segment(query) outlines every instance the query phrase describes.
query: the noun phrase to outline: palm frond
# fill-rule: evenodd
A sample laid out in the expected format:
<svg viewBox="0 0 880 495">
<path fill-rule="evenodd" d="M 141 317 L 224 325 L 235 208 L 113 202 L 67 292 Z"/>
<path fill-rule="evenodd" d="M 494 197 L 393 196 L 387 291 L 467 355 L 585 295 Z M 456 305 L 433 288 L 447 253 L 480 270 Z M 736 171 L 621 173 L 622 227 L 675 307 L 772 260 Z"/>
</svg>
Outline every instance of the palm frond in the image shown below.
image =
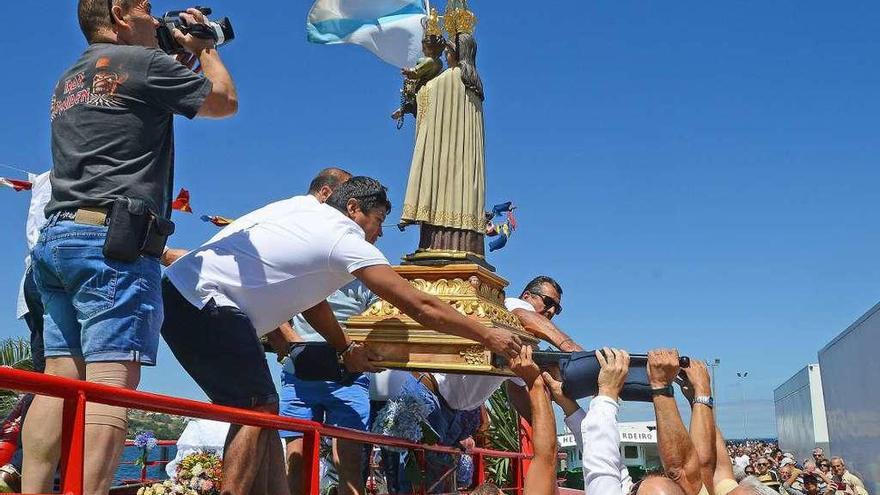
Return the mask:
<svg viewBox="0 0 880 495">
<path fill-rule="evenodd" d="M 505 388 L 501 387 L 489 398 L 487 407 L 490 423 L 488 434 L 488 439 L 492 449 L 516 452 L 520 451 L 519 434 L 518 426 L 519 418 L 509 401 Z M 500 486 L 504 486 L 509 484 L 511 480 L 511 461 L 507 458 L 487 458 L 487 469 L 490 480 Z"/>
<path fill-rule="evenodd" d="M 8 338 L 0 342 L 0 366 L 8 366 L 16 369 L 33 370 L 33 364 L 29 341 L 23 338 Z M 20 397 L 19 392 L 8 390 L 0 390 L 0 418 L 5 417 L 18 401 Z"/>
</svg>

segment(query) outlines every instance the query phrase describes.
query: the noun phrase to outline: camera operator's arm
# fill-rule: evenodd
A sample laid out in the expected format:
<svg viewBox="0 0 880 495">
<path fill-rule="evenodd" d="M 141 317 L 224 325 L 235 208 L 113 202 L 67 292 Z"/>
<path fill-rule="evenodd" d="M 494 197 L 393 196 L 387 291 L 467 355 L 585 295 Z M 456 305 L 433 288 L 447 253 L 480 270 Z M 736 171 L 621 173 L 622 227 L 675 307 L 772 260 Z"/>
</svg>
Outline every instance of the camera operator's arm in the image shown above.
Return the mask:
<svg viewBox="0 0 880 495">
<path fill-rule="evenodd" d="M 693 444 L 682 420 L 674 397 L 663 395 L 654 395 L 653 400 L 657 427 L 658 447 L 662 464 L 667 477 L 677 483 L 687 495 L 698 495 L 703 485 L 700 472 L 700 462 Z M 670 386 L 679 371 L 679 355 L 676 350 L 661 349 L 648 352 L 647 371 L 651 389 L 662 389 Z"/>
<path fill-rule="evenodd" d="M 511 312 L 517 317 L 524 329 L 536 337 L 551 343 L 562 351 L 569 352 L 582 351 L 584 349 L 565 333 L 544 316 L 533 311 L 529 311 L 521 308 L 516 308 Z"/>
<path fill-rule="evenodd" d="M 695 402 L 695 397 L 711 397 L 711 386 L 709 374 L 705 362 L 698 360 L 691 360 L 690 366 L 683 369 L 678 379 L 682 391 L 692 408 L 690 431 L 690 435 L 699 459 L 702 480 L 706 487 L 712 487 L 716 464 L 715 427 L 715 421 L 712 408 L 702 402 Z"/>
<path fill-rule="evenodd" d="M 212 84 L 212 88 L 199 109 L 197 115 L 201 117 L 211 117 L 220 118 L 230 116 L 236 113 L 238 108 L 238 101 L 236 89 L 232 78 L 219 56 L 212 40 L 201 39 L 189 34 L 184 35 L 179 29 L 173 29 L 172 34 L 177 42 L 186 49 L 198 57 L 202 73 Z M 206 20 L 203 13 L 194 8 L 189 8 L 186 13 L 181 13 L 180 17 L 191 24 L 204 24 Z"/>
</svg>

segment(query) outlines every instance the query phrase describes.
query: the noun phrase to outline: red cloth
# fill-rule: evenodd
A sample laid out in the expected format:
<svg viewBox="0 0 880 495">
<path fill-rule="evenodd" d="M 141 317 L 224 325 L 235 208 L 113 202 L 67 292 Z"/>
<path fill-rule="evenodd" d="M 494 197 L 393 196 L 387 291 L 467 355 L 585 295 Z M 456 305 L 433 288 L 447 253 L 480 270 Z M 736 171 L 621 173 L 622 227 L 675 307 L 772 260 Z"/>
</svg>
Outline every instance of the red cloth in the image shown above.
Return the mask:
<svg viewBox="0 0 880 495">
<path fill-rule="evenodd" d="M 172 209 L 180 211 L 187 213 L 192 213 L 192 209 L 190 205 L 190 192 L 182 187 L 177 197 L 172 203 Z"/>
<path fill-rule="evenodd" d="M 17 191 L 27 190 L 31 190 L 32 186 L 32 183 L 28 181 L 11 179 L 2 177 L 0 177 L 0 184 L 11 188 Z"/>
</svg>

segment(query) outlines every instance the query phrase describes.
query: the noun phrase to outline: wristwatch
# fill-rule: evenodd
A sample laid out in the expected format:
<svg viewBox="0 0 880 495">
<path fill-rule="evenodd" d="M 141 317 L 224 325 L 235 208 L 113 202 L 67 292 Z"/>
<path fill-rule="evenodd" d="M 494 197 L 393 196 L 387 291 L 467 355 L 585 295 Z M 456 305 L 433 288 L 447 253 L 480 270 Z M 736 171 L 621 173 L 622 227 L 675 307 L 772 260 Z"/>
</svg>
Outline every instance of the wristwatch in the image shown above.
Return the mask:
<svg viewBox="0 0 880 495">
<path fill-rule="evenodd" d="M 652 388 L 651 391 L 652 396 L 661 396 L 674 397 L 674 391 L 673 386 L 670 384 L 665 387 L 657 388 Z"/>
<path fill-rule="evenodd" d="M 695 396 L 694 399 L 694 404 L 702 404 L 710 408 L 714 408 L 714 400 L 712 396 Z"/>
</svg>

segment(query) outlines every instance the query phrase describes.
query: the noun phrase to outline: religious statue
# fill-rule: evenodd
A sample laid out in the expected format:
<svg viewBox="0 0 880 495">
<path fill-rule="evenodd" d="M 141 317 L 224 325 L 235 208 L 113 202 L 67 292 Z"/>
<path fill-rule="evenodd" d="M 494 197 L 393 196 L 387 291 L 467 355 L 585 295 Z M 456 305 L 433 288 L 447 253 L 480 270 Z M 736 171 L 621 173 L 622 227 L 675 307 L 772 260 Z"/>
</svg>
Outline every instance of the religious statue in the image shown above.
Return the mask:
<svg viewBox="0 0 880 495">
<path fill-rule="evenodd" d="M 443 70 L 443 64 L 440 58 L 445 48 L 445 39 L 442 34 L 439 17 L 437 10 L 432 8 L 429 13 L 423 20 L 424 33 L 422 44 L 423 57 L 419 58 L 415 66 L 401 69 L 401 74 L 405 77 L 401 94 L 401 106 L 390 116 L 397 121 L 397 128 L 402 129 L 404 116 L 408 113 L 415 116 L 417 107 L 416 96 L 419 90 L 429 81 L 439 75 Z"/>
<path fill-rule="evenodd" d="M 483 118 L 483 86 L 476 67 L 477 46 L 473 34 L 476 18 L 468 8 L 466 0 L 449 0 L 442 20 L 449 38 L 446 44 L 447 69 L 421 87 L 416 96 L 417 117 L 415 145 L 402 212 L 400 225 L 420 224 L 419 250 L 405 258 L 405 262 L 432 264 L 467 262 L 488 266 L 484 258 L 484 238 L 486 226 L 484 213 L 485 191 L 485 168 Z"/>
</svg>

